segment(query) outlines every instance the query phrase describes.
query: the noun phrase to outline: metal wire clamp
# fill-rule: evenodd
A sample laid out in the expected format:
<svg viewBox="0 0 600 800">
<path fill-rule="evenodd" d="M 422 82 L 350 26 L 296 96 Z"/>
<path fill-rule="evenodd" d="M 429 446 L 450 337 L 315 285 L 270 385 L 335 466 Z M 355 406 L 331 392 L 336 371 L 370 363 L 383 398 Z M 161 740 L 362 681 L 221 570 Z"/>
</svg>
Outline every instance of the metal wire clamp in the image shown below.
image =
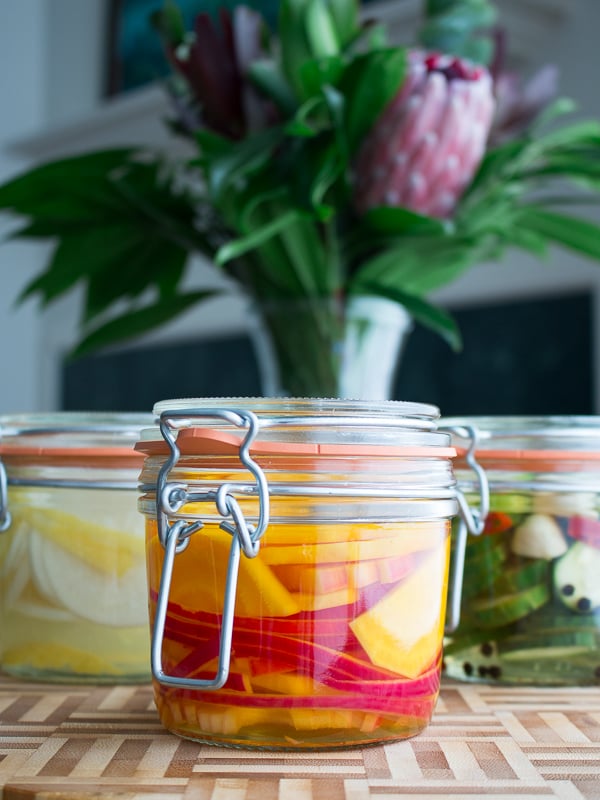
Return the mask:
<svg viewBox="0 0 600 800">
<path fill-rule="evenodd" d="M 457 490 L 456 495 L 459 506 L 458 524 L 456 530 L 449 586 L 448 610 L 445 628 L 445 634 L 453 633 L 458 626 L 460 621 L 462 589 L 463 584 L 466 546 L 468 533 L 478 536 L 482 533 L 489 511 L 489 484 L 486 472 L 476 459 L 476 451 L 478 440 L 478 432 L 474 426 L 443 426 L 439 429 L 456 435 L 469 441 L 469 445 L 464 457 L 467 464 L 475 474 L 479 492 L 479 508 L 472 510 L 462 491 Z"/>
<path fill-rule="evenodd" d="M 229 677 L 235 601 L 241 553 L 250 559 L 258 555 L 261 539 L 269 523 L 269 493 L 267 481 L 263 471 L 250 456 L 250 447 L 259 430 L 258 418 L 252 411 L 229 409 L 189 409 L 184 411 L 165 409 L 160 416 L 160 431 L 169 447 L 170 454 L 158 474 L 156 497 L 158 532 L 159 539 L 165 550 L 152 634 L 151 653 L 151 667 L 154 678 L 162 684 L 184 688 L 205 689 L 221 689 Z M 170 517 L 189 501 L 198 502 L 214 502 L 219 513 L 224 519 L 219 526 L 232 536 L 225 582 L 217 671 L 214 677 L 209 679 L 194 679 L 168 675 L 164 670 L 162 662 L 162 648 L 175 556 L 187 547 L 191 535 L 203 528 L 201 520 L 187 525 L 183 519 L 170 524 Z M 222 419 L 247 431 L 239 447 L 240 461 L 254 477 L 259 501 L 259 512 L 256 526 L 248 523 L 233 493 L 236 489 L 236 484 L 222 484 L 216 492 L 190 493 L 186 484 L 168 482 L 169 474 L 180 458 L 180 451 L 177 445 L 177 431 L 191 425 L 197 418 Z"/>
</svg>

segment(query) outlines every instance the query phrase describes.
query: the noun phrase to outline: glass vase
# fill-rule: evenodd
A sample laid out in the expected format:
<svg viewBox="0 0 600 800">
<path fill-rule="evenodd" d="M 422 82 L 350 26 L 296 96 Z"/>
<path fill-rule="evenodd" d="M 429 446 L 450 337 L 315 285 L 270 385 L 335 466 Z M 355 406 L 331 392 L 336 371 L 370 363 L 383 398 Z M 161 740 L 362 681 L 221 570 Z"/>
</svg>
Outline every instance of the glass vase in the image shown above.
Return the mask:
<svg viewBox="0 0 600 800">
<path fill-rule="evenodd" d="M 282 396 L 350 399 L 376 401 L 392 399 L 396 373 L 406 340 L 413 326 L 412 319 L 404 307 L 385 298 L 373 296 L 357 296 L 343 301 L 332 298 L 297 301 L 293 300 L 255 304 L 252 309 L 253 324 L 251 332 L 260 372 L 264 397 Z"/>
</svg>

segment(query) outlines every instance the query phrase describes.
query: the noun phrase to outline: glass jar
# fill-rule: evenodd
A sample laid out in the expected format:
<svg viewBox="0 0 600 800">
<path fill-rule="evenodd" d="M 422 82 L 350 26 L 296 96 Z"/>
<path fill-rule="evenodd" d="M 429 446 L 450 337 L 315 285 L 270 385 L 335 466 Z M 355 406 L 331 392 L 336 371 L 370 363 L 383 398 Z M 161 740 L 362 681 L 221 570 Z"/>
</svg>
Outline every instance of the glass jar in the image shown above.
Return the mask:
<svg viewBox="0 0 600 800">
<path fill-rule="evenodd" d="M 337 748 L 405 738 L 417 734 L 428 724 L 438 697 L 448 576 L 449 528 L 457 503 L 448 434 L 436 431 L 437 408 L 418 404 L 326 400 L 205 399 L 161 402 L 155 408 L 161 427 L 144 432 L 139 447 L 146 455 L 141 481 L 140 510 L 145 514 L 148 579 L 153 636 L 152 665 L 155 699 L 162 722 L 171 732 L 207 743 L 274 749 Z"/>
<path fill-rule="evenodd" d="M 152 423 L 152 415 L 61 413 L 0 417 L 0 658 L 3 671 L 19 677 L 54 681 L 103 682 L 148 680 L 150 675 L 147 600 L 144 547 L 144 520 L 137 510 L 137 480 L 143 458 L 133 449 L 142 428 Z"/>
<path fill-rule="evenodd" d="M 444 660 L 446 675 L 463 680 L 536 685 L 600 685 L 600 417 L 478 417 L 442 421 L 446 426 L 472 425 L 478 432 L 477 459 L 489 479 L 490 512 L 481 536 L 467 536 L 460 625 L 446 641 Z M 456 463 L 457 479 L 466 496 L 477 489 L 459 457 Z M 453 440 L 460 457 L 466 443 L 458 431 Z"/>
</svg>

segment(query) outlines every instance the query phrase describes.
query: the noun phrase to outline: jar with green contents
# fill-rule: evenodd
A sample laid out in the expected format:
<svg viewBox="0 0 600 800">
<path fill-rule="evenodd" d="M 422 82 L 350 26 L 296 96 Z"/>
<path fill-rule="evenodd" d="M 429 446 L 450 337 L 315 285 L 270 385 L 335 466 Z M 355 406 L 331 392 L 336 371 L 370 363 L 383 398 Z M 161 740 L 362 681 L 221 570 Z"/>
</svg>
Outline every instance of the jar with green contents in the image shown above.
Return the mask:
<svg viewBox="0 0 600 800">
<path fill-rule="evenodd" d="M 75 682 L 129 682 L 149 679 L 149 643 L 143 519 L 137 510 L 137 479 L 142 459 L 134 449 L 140 429 L 153 421 L 150 415 L 57 412 L 59 413 L 0 416 L 0 659 L 2 671 L 20 678 Z"/>
<path fill-rule="evenodd" d="M 445 674 L 461 680 L 538 685 L 600 685 L 600 417 L 569 417 L 481 417 L 443 420 L 442 425 L 455 429 L 454 442 L 458 452 L 465 451 L 468 442 L 461 437 L 461 425 L 469 425 L 477 431 L 476 457 L 489 479 L 490 509 L 482 535 L 467 537 L 466 541 L 460 622 L 445 643 Z M 458 482 L 467 496 L 475 490 L 471 471 L 462 468 L 460 458 L 455 465 Z M 459 546 L 454 536 L 454 557 Z"/>
</svg>

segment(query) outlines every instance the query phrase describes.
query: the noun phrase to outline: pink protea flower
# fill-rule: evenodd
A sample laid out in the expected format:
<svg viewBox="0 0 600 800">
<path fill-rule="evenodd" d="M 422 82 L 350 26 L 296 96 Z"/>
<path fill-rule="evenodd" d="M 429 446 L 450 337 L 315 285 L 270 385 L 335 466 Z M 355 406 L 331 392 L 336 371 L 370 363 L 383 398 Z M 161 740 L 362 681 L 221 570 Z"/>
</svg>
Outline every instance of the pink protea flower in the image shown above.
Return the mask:
<svg viewBox="0 0 600 800">
<path fill-rule="evenodd" d="M 489 72 L 484 68 L 454 57 L 410 51 L 408 75 L 401 89 L 376 122 L 359 152 L 355 173 L 355 204 L 358 212 L 363 213 L 375 206 L 401 206 L 425 215 L 442 218 L 451 216 L 462 194 L 471 181 L 483 157 L 494 112 L 493 84 Z"/>
</svg>

